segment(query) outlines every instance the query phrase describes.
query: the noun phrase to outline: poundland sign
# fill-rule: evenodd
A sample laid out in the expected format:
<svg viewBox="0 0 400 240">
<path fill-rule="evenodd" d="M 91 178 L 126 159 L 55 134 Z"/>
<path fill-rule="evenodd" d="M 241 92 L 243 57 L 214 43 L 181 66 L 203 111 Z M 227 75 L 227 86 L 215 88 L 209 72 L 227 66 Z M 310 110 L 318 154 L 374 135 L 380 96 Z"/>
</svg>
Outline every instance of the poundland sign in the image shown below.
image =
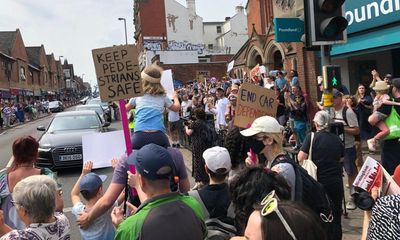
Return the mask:
<svg viewBox="0 0 400 240">
<path fill-rule="evenodd" d="M 351 1 L 346 1 L 345 5 L 346 11 L 345 16 L 349 23 L 348 33 L 353 33 L 373 28 L 394 22 L 400 21 L 400 0 L 349 0 Z"/>
</svg>

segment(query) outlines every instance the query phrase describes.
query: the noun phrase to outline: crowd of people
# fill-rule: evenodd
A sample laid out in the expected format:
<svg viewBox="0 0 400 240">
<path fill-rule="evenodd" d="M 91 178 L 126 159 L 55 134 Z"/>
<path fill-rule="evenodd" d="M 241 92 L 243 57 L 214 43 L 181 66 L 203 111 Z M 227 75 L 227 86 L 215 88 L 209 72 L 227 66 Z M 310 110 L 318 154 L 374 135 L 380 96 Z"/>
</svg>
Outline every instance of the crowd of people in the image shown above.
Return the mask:
<svg viewBox="0 0 400 240">
<path fill-rule="evenodd" d="M 376 71 L 372 71 L 373 83 L 370 87 L 360 85 L 355 96 L 350 96 L 343 88 L 332 90 L 332 106 L 319 102 L 320 110 L 311 115 L 312 104 L 307 95 L 300 87 L 296 70 L 285 74 L 277 71 L 276 76 L 261 76 L 247 81 L 275 91 L 278 106 L 276 117 L 260 116 L 247 129 L 234 126 L 236 104 L 242 79 L 212 79 L 187 85 L 175 92 L 172 100 L 168 98 L 160 82 L 162 69 L 153 64 L 141 72 L 144 95 L 130 99 L 125 106 L 135 125 L 131 128 L 133 153 L 120 159 L 112 159 L 114 170 L 111 183 L 106 190 L 103 185 L 104 179 L 91 171 L 92 162 L 85 163 L 80 176 L 70 194 L 76 222 L 69 222 L 63 213 L 62 191 L 50 169 L 35 168 L 35 162 L 39 145 L 33 137 L 22 137 L 13 143 L 13 165 L 0 176 L 0 195 L 1 199 L 0 228 L 1 239 L 69 239 L 70 224 L 79 224 L 82 239 L 264 239 L 333 240 L 342 239 L 342 205 L 344 198 L 343 167 L 348 177 L 349 194 L 358 171 L 356 142 L 367 141 L 372 149 L 380 141 L 383 167 L 392 175 L 400 162 L 399 137 L 386 138 L 393 132 L 384 129 L 391 127 L 383 120 L 389 117 L 392 111 L 400 112 L 400 79 L 381 79 Z M 363 239 L 400 239 L 398 229 L 400 225 L 397 208 L 400 202 L 398 196 L 387 196 L 379 198 L 375 190 L 370 194 L 372 203 L 365 213 Z M 191 189 L 184 160 L 180 148 L 183 134 L 189 136 L 192 152 L 192 175 L 196 183 Z M 310 159 L 318 168 L 315 178 L 311 177 L 301 165 Z M 291 152 L 298 150 L 297 161 L 287 154 L 286 144 L 292 144 Z M 345 208 L 356 209 L 356 196 L 352 195 Z M 372 135 L 372 126 L 377 126 L 376 134 Z M 168 122 L 170 137 L 164 122 Z M 340 134 L 332 129 L 342 129 Z"/>
<path fill-rule="evenodd" d="M 0 100 L 0 129 L 6 129 L 11 127 L 17 123 L 22 123 L 31 121 L 36 119 L 43 115 L 48 114 L 49 110 L 48 107 L 49 101 L 42 100 L 44 101 L 35 100 L 27 101 L 18 103 L 12 100 L 8 101 L 8 100 Z"/>
</svg>

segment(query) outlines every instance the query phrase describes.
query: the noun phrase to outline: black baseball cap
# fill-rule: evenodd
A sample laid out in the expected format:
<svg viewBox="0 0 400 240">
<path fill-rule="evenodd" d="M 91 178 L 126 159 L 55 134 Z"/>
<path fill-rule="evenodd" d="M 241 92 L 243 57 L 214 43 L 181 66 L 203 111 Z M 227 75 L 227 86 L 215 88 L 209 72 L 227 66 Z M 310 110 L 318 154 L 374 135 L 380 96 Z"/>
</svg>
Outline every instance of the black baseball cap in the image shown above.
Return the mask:
<svg viewBox="0 0 400 240">
<path fill-rule="evenodd" d="M 136 170 L 143 176 L 147 179 L 154 180 L 168 179 L 174 174 L 175 165 L 173 160 L 167 149 L 158 145 L 152 143 L 145 146 L 138 150 L 134 150 L 132 154 L 127 158 L 127 163 L 135 166 Z"/>
<path fill-rule="evenodd" d="M 343 93 L 336 89 L 333 89 L 332 92 L 333 97 L 335 98 L 339 97 L 343 97 Z"/>
<path fill-rule="evenodd" d="M 400 89 L 400 78 L 394 78 L 393 80 L 392 78 L 391 84 L 398 89 Z"/>
</svg>

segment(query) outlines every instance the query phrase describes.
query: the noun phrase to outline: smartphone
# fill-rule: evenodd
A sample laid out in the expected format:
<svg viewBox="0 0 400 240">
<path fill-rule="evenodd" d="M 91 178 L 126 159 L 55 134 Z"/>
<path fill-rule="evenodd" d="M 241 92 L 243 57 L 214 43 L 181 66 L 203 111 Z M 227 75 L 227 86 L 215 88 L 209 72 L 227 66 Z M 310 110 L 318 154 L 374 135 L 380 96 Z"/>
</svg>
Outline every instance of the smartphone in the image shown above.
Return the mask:
<svg viewBox="0 0 400 240">
<path fill-rule="evenodd" d="M 250 158 L 253 162 L 255 165 L 257 162 L 257 157 L 255 153 L 251 147 L 249 150 L 251 156 L 250 157 Z"/>
</svg>

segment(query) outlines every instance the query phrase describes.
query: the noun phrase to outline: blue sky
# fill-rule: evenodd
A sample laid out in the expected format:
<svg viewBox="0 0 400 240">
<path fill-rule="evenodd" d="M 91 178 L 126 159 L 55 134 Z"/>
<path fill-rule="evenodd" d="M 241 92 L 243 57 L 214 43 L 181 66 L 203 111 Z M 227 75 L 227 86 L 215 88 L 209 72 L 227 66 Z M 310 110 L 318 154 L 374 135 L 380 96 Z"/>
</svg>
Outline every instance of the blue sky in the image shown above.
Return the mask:
<svg viewBox="0 0 400 240">
<path fill-rule="evenodd" d="M 95 79 L 95 73 L 91 53 L 91 49 L 121 44 L 125 42 L 123 22 L 116 19 L 122 17 L 127 18 L 128 38 L 128 42 L 133 44 L 133 15 L 132 6 L 133 0 L 12 0 L 1 0 L 0 17 L 0 31 L 11 31 L 17 28 L 21 30 L 23 39 L 26 46 L 35 46 L 44 45 L 47 54 L 54 53 L 57 60 L 60 55 L 67 58 L 69 62 L 74 64 L 75 74 L 81 76 L 84 74 L 84 81 L 94 83 Z M 204 21 L 223 21 L 225 17 L 234 15 L 235 11 L 235 6 L 240 5 L 245 6 L 247 0 L 196 0 L 197 14 L 203 17 Z M 186 0 L 176 0 L 184 5 L 186 5 Z"/>
</svg>

